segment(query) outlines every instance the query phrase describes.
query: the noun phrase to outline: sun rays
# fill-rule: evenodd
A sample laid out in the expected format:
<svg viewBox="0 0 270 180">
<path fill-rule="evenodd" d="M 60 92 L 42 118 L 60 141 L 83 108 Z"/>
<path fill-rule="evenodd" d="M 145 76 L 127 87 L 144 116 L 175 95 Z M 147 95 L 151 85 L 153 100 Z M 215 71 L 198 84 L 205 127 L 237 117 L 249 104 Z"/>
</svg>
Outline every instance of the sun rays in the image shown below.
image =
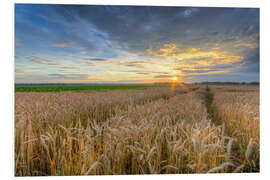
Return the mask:
<svg viewBox="0 0 270 180">
<path fill-rule="evenodd" d="M 177 85 L 184 89 L 184 91 L 189 92 L 188 86 L 187 88 L 179 79 L 180 79 L 180 78 L 176 76 L 174 76 L 170 79 L 172 80 L 170 92 L 173 93 L 174 93 L 175 87 Z"/>
</svg>

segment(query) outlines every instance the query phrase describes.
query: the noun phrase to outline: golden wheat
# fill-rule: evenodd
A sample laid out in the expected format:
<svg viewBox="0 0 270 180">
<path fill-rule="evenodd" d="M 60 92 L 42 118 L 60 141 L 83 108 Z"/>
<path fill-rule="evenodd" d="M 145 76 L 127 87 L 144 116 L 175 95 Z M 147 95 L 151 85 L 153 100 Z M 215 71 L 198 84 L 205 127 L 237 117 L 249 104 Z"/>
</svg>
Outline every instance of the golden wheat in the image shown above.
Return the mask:
<svg viewBox="0 0 270 180">
<path fill-rule="evenodd" d="M 173 94 L 168 87 L 152 88 L 140 90 L 127 90 L 77 93 L 73 92 L 47 93 L 15 93 L 15 176 L 52 175 L 89 175 L 130 174 L 196 173 L 227 172 L 240 172 L 259 171 L 259 112 L 258 89 L 251 86 L 247 88 L 231 86 L 211 86 L 214 96 L 214 108 L 222 124 L 215 123 L 214 119 L 209 118 L 205 104 L 198 92 L 204 90 L 203 86 L 199 89 L 192 87 L 195 91 L 190 90 L 186 93 L 180 88 L 176 88 Z"/>
</svg>

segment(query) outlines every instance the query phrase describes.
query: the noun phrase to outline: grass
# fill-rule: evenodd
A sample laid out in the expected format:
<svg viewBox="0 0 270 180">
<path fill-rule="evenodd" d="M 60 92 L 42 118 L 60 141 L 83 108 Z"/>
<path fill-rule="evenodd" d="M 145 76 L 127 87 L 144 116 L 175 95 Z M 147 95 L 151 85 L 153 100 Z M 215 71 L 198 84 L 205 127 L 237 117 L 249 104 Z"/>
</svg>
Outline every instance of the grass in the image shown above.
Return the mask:
<svg viewBox="0 0 270 180">
<path fill-rule="evenodd" d="M 16 86 L 15 88 L 15 92 L 52 92 L 71 91 L 77 92 L 84 91 L 91 91 L 96 90 L 94 91 L 107 90 L 118 90 L 137 89 L 153 87 L 156 87 L 152 85 L 133 85 L 135 86 L 127 85 L 120 85 L 106 86 L 102 85 L 104 86 Z"/>
<path fill-rule="evenodd" d="M 214 99 L 214 95 L 210 88 L 208 87 L 210 86 L 206 86 L 205 90 L 200 92 L 200 95 L 206 107 L 207 111 L 207 117 L 212 120 L 211 121 L 217 125 L 221 125 L 222 124 L 221 117 L 220 119 L 219 114 L 216 108 L 217 108 L 215 104 L 213 103 Z M 219 87 L 218 89 L 220 89 Z"/>
<path fill-rule="evenodd" d="M 213 100 L 213 94 L 208 86 L 205 88 L 205 90 L 202 95 L 202 97 L 206 105 L 207 109 L 209 109 L 210 111 Z"/>
<path fill-rule="evenodd" d="M 158 87 L 134 90 L 120 90 L 79 93 L 75 92 L 63 92 L 57 93 L 51 92 L 31 93 L 19 92 L 15 93 L 15 176 L 57 175 L 95 175 L 138 174 L 168 174 L 191 173 L 217 173 L 240 172 L 260 172 L 260 166 L 259 157 L 260 153 L 259 142 L 259 88 L 253 86 L 243 87 L 230 85 L 218 90 L 215 86 L 203 87 L 186 93 L 179 87 L 172 93 L 169 87 Z M 215 106 L 215 111 L 220 117 L 221 124 L 215 123 L 208 114 L 206 103 L 211 101 L 211 106 Z M 234 88 L 248 91 L 246 92 L 239 91 L 227 92 L 223 90 Z M 196 95 L 198 91 L 204 92 L 205 99 Z M 212 93 L 212 99 L 208 93 Z M 192 86 L 188 89 L 197 88 Z"/>
</svg>

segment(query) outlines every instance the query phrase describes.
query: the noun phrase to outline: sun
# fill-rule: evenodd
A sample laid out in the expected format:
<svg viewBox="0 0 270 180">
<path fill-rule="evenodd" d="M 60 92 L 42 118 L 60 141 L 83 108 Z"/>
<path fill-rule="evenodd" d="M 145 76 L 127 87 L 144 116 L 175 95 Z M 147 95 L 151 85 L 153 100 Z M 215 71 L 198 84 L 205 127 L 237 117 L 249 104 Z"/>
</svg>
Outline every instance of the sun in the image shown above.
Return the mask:
<svg viewBox="0 0 270 180">
<path fill-rule="evenodd" d="M 172 78 L 173 81 L 177 81 L 178 78 L 175 76 L 173 77 Z"/>
</svg>

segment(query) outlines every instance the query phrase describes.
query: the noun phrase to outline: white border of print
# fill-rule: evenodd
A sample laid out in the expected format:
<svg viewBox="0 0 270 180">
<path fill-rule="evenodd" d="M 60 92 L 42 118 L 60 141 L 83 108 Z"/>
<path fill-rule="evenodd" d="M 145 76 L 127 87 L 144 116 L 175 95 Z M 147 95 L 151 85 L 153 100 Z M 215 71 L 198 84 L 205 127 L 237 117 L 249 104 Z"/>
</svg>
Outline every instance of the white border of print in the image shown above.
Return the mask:
<svg viewBox="0 0 270 180">
<path fill-rule="evenodd" d="M 26 3 L 59 4 L 85 4 L 100 5 L 104 4 L 109 5 L 144 5 L 167 6 L 184 6 L 217 7 L 253 7 L 260 8 L 260 51 L 261 49 L 260 58 L 260 90 L 261 103 L 260 107 L 261 125 L 261 173 L 223 174 L 192 174 L 170 175 L 143 175 L 137 176 L 133 175 L 125 176 L 78 176 L 44 177 L 41 179 L 90 179 L 125 179 L 150 178 L 161 179 L 165 178 L 180 179 L 197 179 L 197 178 L 210 180 L 235 178 L 252 179 L 263 178 L 269 176 L 268 170 L 270 170 L 269 162 L 270 158 L 269 140 L 270 136 L 267 132 L 270 125 L 269 107 L 270 97 L 270 85 L 268 77 L 270 77 L 270 72 L 268 69 L 270 65 L 268 49 L 270 40 L 269 37 L 270 27 L 266 17 L 270 17 L 269 0 L 183 0 L 179 1 L 171 0 L 166 0 L 166 3 L 161 0 L 92 0 L 4 0 L 1 5 L 1 22 L 1 62 L 0 70 L 1 74 L 1 100 L 1 130 L 0 128 L 1 136 L 1 154 L 0 168 L 1 170 L 0 176 L 4 179 L 16 179 L 14 176 L 14 120 L 14 36 L 14 3 Z M 22 177 L 19 179 L 35 179 L 41 177 Z"/>
</svg>

